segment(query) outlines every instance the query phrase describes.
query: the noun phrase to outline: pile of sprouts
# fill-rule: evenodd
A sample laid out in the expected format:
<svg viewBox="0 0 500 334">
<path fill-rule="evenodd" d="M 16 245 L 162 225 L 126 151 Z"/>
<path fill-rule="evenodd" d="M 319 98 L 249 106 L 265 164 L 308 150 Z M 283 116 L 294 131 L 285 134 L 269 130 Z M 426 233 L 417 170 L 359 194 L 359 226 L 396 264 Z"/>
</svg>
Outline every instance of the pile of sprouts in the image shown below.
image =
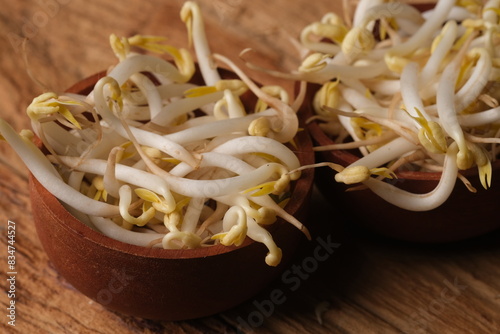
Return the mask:
<svg viewBox="0 0 500 334">
<path fill-rule="evenodd" d="M 119 61 L 96 84 L 89 95 L 47 92 L 35 98 L 27 109 L 34 130 L 23 130 L 19 135 L 4 120 L 0 120 L 0 134 L 15 150 L 38 181 L 76 216 L 91 227 L 116 240 L 135 245 L 168 249 L 198 248 L 216 244 L 240 246 L 247 237 L 267 246 L 268 252 L 264 262 L 271 266 L 279 265 L 282 254 L 266 227 L 280 217 L 304 232 L 309 237 L 307 229 L 283 208 L 290 194 L 292 181 L 300 177 L 299 160 L 290 148 L 298 129 L 297 109 L 301 102 L 299 98 L 293 103 L 284 89 L 278 86 L 258 86 L 231 61 L 222 55 L 210 53 L 200 10 L 195 2 L 185 2 L 179 14 L 187 28 L 203 81 L 201 86 L 189 82 L 197 70 L 190 51 L 165 44 L 163 38 L 154 36 L 110 37 L 110 44 Z M 222 79 L 215 61 L 225 64 L 233 71 L 238 79 Z M 244 94 L 252 94 L 256 97 L 255 110 L 249 110 L 240 97 Z M 35 133 L 49 153 L 44 153 L 32 143 Z"/>
<path fill-rule="evenodd" d="M 285 73 L 263 69 L 275 75 L 320 85 L 313 99 L 314 116 L 307 122 L 317 122 L 323 131 L 333 139 L 332 145 L 314 147 L 315 151 L 359 149 L 360 159 L 347 166 L 324 162 L 316 166 L 326 165 L 336 170 L 335 178 L 338 183 L 354 184 L 353 189 L 370 189 L 385 200 L 399 207 L 414 211 L 426 211 L 436 208 L 448 199 L 458 179 L 462 180 L 471 192 L 477 191 L 460 171 L 477 168 L 481 185 L 486 189 L 491 186 L 492 163 L 498 156 L 497 148 L 500 141 L 500 24 L 500 0 L 481 1 L 439 0 L 432 9 L 421 12 L 411 4 L 380 0 L 360 0 L 350 16 L 349 3 L 344 1 L 344 14 L 328 13 L 302 30 L 299 45 L 304 52 L 303 61 L 296 71 Z M 417 194 L 402 190 L 386 179 L 395 177 L 398 170 L 441 172 L 440 182 L 430 193 Z"/>
</svg>

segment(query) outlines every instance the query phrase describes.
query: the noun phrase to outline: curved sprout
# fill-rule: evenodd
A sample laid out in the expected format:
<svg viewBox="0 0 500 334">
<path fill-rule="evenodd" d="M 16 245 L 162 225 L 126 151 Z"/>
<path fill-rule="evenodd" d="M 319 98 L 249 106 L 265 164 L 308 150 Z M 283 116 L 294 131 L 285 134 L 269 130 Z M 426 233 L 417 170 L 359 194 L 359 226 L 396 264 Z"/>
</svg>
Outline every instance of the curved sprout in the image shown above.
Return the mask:
<svg viewBox="0 0 500 334">
<path fill-rule="evenodd" d="M 195 2 L 190 1 L 186 1 L 181 10 L 181 19 L 185 22 L 188 29 L 189 37 L 193 42 L 202 75 L 206 84 L 211 86 L 221 79 L 212 60 L 212 56 L 205 33 L 204 25 L 201 10 Z"/>
<path fill-rule="evenodd" d="M 432 40 L 432 34 L 439 29 L 447 18 L 447 15 L 455 4 L 455 0 L 439 0 L 430 16 L 421 26 L 415 34 L 414 34 L 407 40 L 401 44 L 395 46 L 390 49 L 387 54 L 390 57 L 395 56 L 402 56 L 407 55 L 413 52 L 418 48 L 425 44 L 430 40 Z"/>
<path fill-rule="evenodd" d="M 456 38 L 458 29 L 456 21 L 448 21 L 445 25 L 441 32 L 434 41 L 433 45 L 437 45 L 432 49 L 432 54 L 427 61 L 421 71 L 418 84 L 421 87 L 427 84 L 438 72 L 444 58 L 448 55 L 452 48 Z"/>
<path fill-rule="evenodd" d="M 146 247 L 153 241 L 159 238 L 161 238 L 164 236 L 159 234 L 135 232 L 125 229 L 119 226 L 111 220 L 103 217 L 97 216 L 89 216 L 91 221 L 97 229 L 99 231 L 105 235 L 113 239 L 118 240 L 122 242 L 134 245 Z"/>
<path fill-rule="evenodd" d="M 295 112 L 290 105 L 274 97 L 270 96 L 261 89 L 240 69 L 231 61 L 222 55 L 216 54 L 213 58 L 220 60 L 230 67 L 258 98 L 262 100 L 275 109 L 279 116 L 279 121 L 278 128 L 273 129 L 274 139 L 283 143 L 287 142 L 292 140 L 298 130 L 298 118 Z"/>
<path fill-rule="evenodd" d="M 243 243 L 248 230 L 247 223 L 247 215 L 244 209 L 239 206 L 235 205 L 229 208 L 226 212 L 223 218 L 223 232 L 217 234 L 211 237 L 214 239 L 219 239 L 221 244 L 228 246 L 232 245 L 239 246 Z"/>
<path fill-rule="evenodd" d="M 457 147 L 455 143 L 448 149 L 443 167 L 443 172 L 439 182 L 435 189 L 428 193 L 424 194 L 414 194 L 400 189 L 388 183 L 371 178 L 363 183 L 375 193 L 382 198 L 390 203 L 407 210 L 416 211 L 426 211 L 431 210 L 439 206 L 447 200 L 453 189 L 457 178 L 458 170 L 456 162 Z"/>
<path fill-rule="evenodd" d="M 208 197 L 216 197 L 243 191 L 255 185 L 261 184 L 277 173 L 282 174 L 287 170 L 283 165 L 276 163 L 267 163 L 245 174 L 226 178 L 209 180 L 184 178 L 175 176 L 163 170 L 158 175 L 128 166 L 120 164 L 115 165 L 115 175 L 118 180 L 132 184 L 142 188 L 152 189 L 155 193 L 163 193 L 165 187 L 178 194 L 189 197 L 195 197 L 199 196 Z M 94 174 L 104 175 L 107 165 L 106 160 L 92 159 L 87 159 L 86 161 L 75 166 L 71 163 L 77 163 L 77 158 L 67 157 L 62 156 L 60 160 L 77 171 Z"/>
<path fill-rule="evenodd" d="M 113 91 L 112 94 L 118 96 L 114 97 L 119 100 L 121 92 L 117 82 L 112 77 L 108 76 L 100 79 L 96 84 L 94 90 L 94 96 L 96 107 L 100 114 L 113 130 L 118 132 L 123 137 L 128 139 L 128 135 L 124 127 L 119 118 L 114 115 L 109 106 L 106 98 L 104 95 L 104 89 L 106 85 L 110 85 Z M 155 147 L 174 157 L 187 162 L 195 166 L 199 163 L 185 148 L 178 144 L 152 132 L 136 128 L 130 128 L 130 129 L 143 145 Z"/>
<path fill-rule="evenodd" d="M 27 138 L 16 133 L 9 124 L 0 118 L 0 135 L 11 145 L 30 171 L 39 182 L 43 186 L 57 198 L 74 208 L 86 214 L 106 217 L 115 216 L 119 211 L 117 206 L 93 200 L 82 194 L 63 181 L 61 177 L 53 166 L 49 162 L 42 152 Z"/>
<path fill-rule="evenodd" d="M 456 108 L 454 103 L 455 87 L 459 71 L 459 62 L 454 61 L 445 68 L 440 79 L 437 92 L 436 93 L 436 102 L 439 116 L 443 128 L 449 136 L 453 138 L 458 145 L 459 149 L 459 152 L 457 156 L 459 167 L 461 169 L 467 169 L 471 167 L 473 161 L 466 143 L 464 133 L 458 121 Z"/>
</svg>

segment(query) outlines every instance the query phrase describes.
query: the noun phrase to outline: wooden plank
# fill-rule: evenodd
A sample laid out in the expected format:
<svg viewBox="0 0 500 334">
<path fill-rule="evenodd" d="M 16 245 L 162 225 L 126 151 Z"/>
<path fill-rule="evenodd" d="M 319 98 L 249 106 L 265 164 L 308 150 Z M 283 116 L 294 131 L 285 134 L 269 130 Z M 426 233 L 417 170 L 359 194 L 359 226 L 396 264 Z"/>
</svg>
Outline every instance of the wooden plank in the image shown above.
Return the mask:
<svg viewBox="0 0 500 334">
<path fill-rule="evenodd" d="M 313 254 L 317 241 L 307 244 L 297 255 L 297 260 L 287 273 L 261 294 L 237 307 L 212 317 L 181 322 L 157 322 L 126 316 L 109 311 L 76 291 L 53 269 L 38 241 L 32 221 L 27 188 L 27 172 L 20 159 L 3 143 L 0 147 L 0 237 L 1 270 L 0 291 L 9 291 L 6 275 L 7 220 L 16 222 L 17 276 L 16 289 L 17 315 L 15 328 L 7 324 L 7 293 L 2 293 L 0 331 L 10 333 L 243 333 L 466 333 L 485 334 L 500 332 L 500 233 L 495 233 L 473 241 L 441 246 L 418 246 L 395 242 L 363 233 L 318 198 L 314 202 L 312 219 L 322 219 L 324 224 L 323 237 L 329 236 L 341 245 L 333 255 L 308 273 L 305 266 Z M 164 35 L 175 46 L 187 46 L 185 28 L 179 18 L 179 10 L 183 1 L 140 1 L 27 0 L 3 2 L 0 14 L 0 88 L 0 116 L 12 123 L 17 130 L 31 126 L 24 112 L 33 97 L 45 90 L 28 76 L 21 46 L 23 36 L 29 37 L 25 55 L 32 75 L 50 90 L 63 90 L 78 80 L 104 69 L 115 61 L 107 40 L 110 33 L 127 36 L 137 33 Z M 297 37 L 302 27 L 319 18 L 328 11 L 340 11 L 340 1 L 284 1 L 200 0 L 212 49 L 237 61 L 239 52 L 246 48 L 253 48 L 252 60 L 263 66 L 283 70 L 294 69 L 301 57 L 287 37 Z M 252 76 L 262 83 L 280 83 L 292 91 L 292 83 L 274 79 L 265 74 L 253 71 Z M 284 303 L 268 303 L 272 292 L 277 289 L 283 291 Z"/>
</svg>

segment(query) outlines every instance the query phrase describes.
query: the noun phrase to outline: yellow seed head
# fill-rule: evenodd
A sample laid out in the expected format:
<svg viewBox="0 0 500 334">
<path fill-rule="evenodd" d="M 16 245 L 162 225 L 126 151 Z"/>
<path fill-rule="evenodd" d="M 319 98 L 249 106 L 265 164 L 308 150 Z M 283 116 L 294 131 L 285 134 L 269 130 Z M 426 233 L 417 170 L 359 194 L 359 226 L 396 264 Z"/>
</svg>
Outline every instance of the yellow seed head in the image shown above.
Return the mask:
<svg viewBox="0 0 500 334">
<path fill-rule="evenodd" d="M 370 177 L 371 173 L 369 169 L 365 166 L 355 166 L 351 167 L 348 167 L 343 170 L 335 175 L 335 180 L 338 182 L 348 184 L 353 184 L 362 182 L 366 180 Z"/>
<path fill-rule="evenodd" d="M 351 61 L 355 59 L 359 56 L 373 49 L 376 43 L 375 38 L 371 32 L 363 27 L 355 27 L 348 32 L 345 37 L 342 43 L 341 47 L 343 52 L 346 56 Z"/>
<path fill-rule="evenodd" d="M 325 59 L 329 58 L 329 56 L 321 53 L 313 53 L 304 59 L 304 60 L 300 66 L 299 69 L 300 72 L 306 72 L 304 73 L 314 72 L 318 71 L 325 67 L 326 65 Z"/>
<path fill-rule="evenodd" d="M 318 115 L 329 116 L 333 116 L 333 114 L 323 107 L 326 106 L 330 108 L 337 108 L 340 98 L 340 93 L 338 89 L 338 81 L 329 81 L 322 86 L 316 93 L 314 97 L 313 103 L 313 107 L 315 111 Z"/>
<path fill-rule="evenodd" d="M 268 118 L 266 117 L 259 117 L 251 122 L 248 128 L 249 135 L 254 136 L 259 136 L 266 137 L 271 130 L 271 124 Z"/>
</svg>

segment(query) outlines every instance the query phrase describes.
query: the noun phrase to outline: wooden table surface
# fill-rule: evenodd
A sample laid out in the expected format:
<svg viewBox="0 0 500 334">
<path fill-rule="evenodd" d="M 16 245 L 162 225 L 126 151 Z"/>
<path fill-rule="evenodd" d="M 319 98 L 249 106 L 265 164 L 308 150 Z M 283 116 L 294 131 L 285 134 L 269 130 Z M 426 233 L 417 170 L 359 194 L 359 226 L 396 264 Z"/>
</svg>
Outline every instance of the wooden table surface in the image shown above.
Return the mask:
<svg viewBox="0 0 500 334">
<path fill-rule="evenodd" d="M 314 243 L 304 245 L 287 274 L 259 295 L 235 308 L 207 318 L 176 322 L 156 322 L 113 313 L 76 291 L 55 271 L 41 247 L 32 221 L 27 184 L 27 169 L 6 143 L 0 144 L 0 288 L 1 292 L 0 331 L 10 333 L 232 333 L 433 333 L 500 333 L 500 232 L 473 240 L 440 246 L 411 245 L 374 236 L 355 228 L 349 220 L 340 217 L 336 209 L 325 204 L 320 195 L 315 194 L 310 219 L 321 219 L 323 236 L 340 245 L 328 259 L 311 268 Z M 8 121 L 18 130 L 30 127 L 25 111 L 32 98 L 45 90 L 27 74 L 54 91 L 65 89 L 73 83 L 114 63 L 115 59 L 108 45 L 108 34 L 128 36 L 138 33 L 168 36 L 171 44 L 187 47 L 185 27 L 178 17 L 182 0 L 166 1 L 25 0 L 3 2 L 0 11 L 0 116 Z M 281 70 L 294 69 L 300 59 L 289 38 L 297 37 L 302 27 L 319 18 L 328 11 L 340 11 L 340 1 L 324 0 L 302 0 L 286 1 L 200 0 L 212 50 L 236 60 L 240 50 L 249 47 L 253 48 L 256 63 Z M 8 295 L 7 232 L 9 219 L 16 224 L 16 282 L 15 286 L 16 318 L 15 327 L 9 325 Z M 261 73 L 250 72 L 261 83 L 280 83 L 290 89 L 291 83 L 274 79 Z M 278 287 L 285 296 L 273 304 L 270 292 Z M 22 53 L 22 36 L 29 37 L 26 52 Z"/>
</svg>

